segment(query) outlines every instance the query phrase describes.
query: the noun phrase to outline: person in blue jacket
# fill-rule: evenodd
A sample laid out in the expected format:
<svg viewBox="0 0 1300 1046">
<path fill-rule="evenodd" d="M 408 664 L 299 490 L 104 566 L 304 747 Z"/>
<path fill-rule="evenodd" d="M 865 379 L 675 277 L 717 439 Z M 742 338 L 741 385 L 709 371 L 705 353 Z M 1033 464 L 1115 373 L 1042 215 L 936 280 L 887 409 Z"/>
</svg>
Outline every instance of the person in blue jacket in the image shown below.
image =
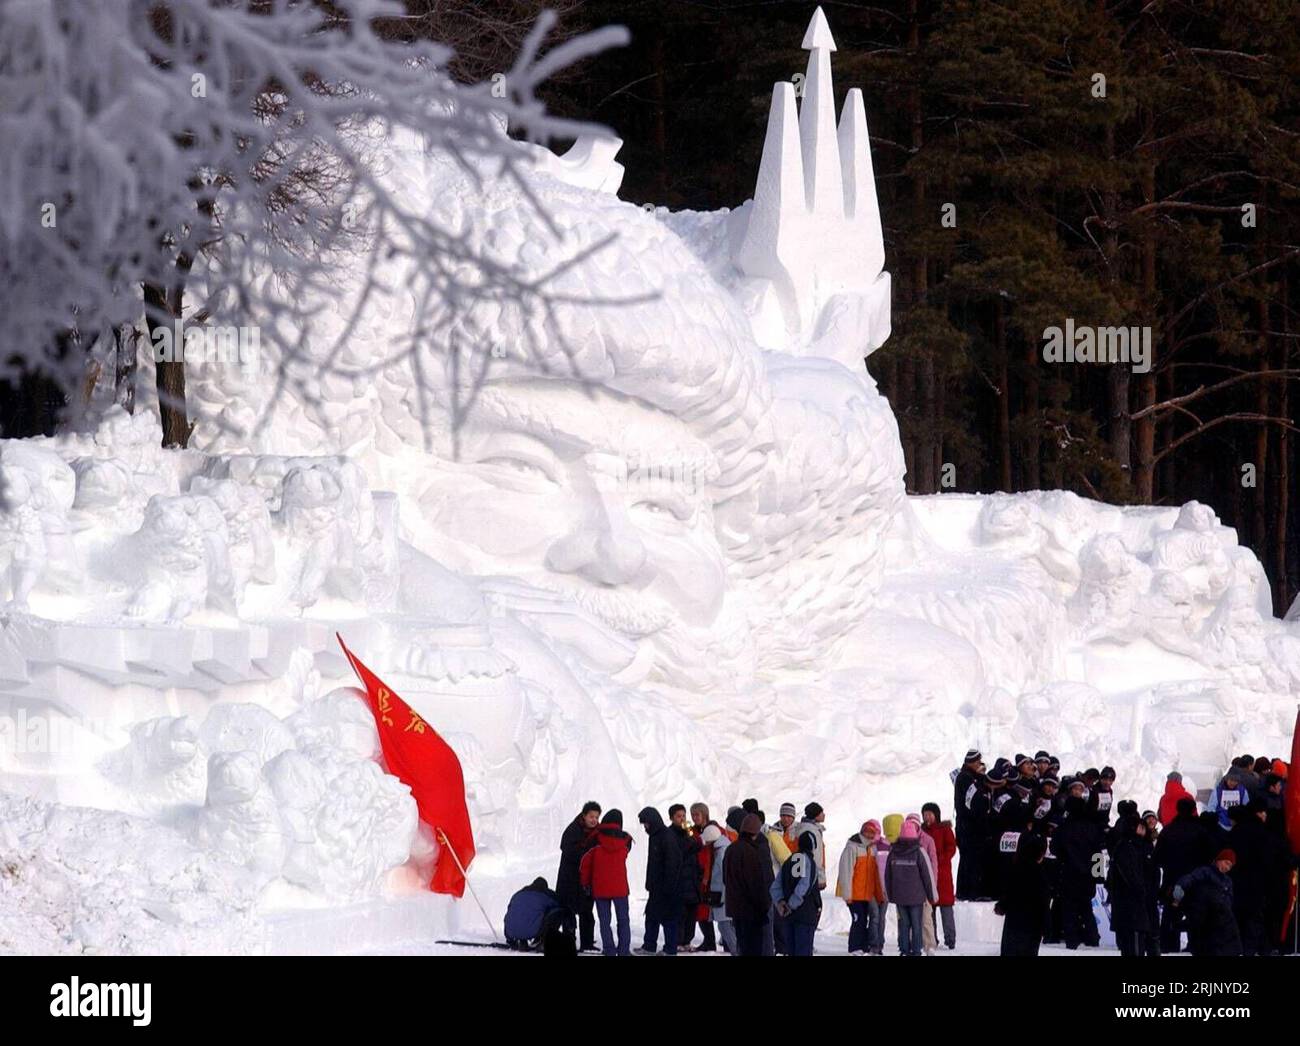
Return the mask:
<svg viewBox="0 0 1300 1046">
<path fill-rule="evenodd" d="M 791 935 L 791 956 L 812 956 L 814 952 L 814 940 L 822 909 L 821 892 L 815 855 L 817 841 L 813 831 L 807 830 L 798 835 L 798 850 L 783 863 L 780 875 L 771 883 L 770 894 L 775 908 L 787 922 Z"/>
<path fill-rule="evenodd" d="M 572 936 L 574 919 L 572 912 L 563 905 L 555 892 L 550 889 L 544 877 L 538 877 L 532 883 L 516 892 L 511 898 L 504 919 L 504 934 L 508 945 L 515 950 L 542 951 L 548 934 L 557 930 Z"/>
<path fill-rule="evenodd" d="M 1248 789 L 1242 780 L 1240 768 L 1233 764 L 1226 772 L 1214 792 L 1214 807 L 1218 815 L 1220 826 L 1226 830 L 1231 830 L 1232 824 L 1229 813 L 1233 807 L 1247 804 L 1250 800 Z"/>
</svg>

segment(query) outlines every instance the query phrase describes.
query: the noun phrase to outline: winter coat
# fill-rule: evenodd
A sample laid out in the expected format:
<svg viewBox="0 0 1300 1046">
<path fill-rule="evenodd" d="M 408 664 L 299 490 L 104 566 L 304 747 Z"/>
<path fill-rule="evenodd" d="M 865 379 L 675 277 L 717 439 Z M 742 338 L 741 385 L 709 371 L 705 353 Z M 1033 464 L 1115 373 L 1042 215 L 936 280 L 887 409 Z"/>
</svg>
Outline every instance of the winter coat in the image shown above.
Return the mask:
<svg viewBox="0 0 1300 1046">
<path fill-rule="evenodd" d="M 917 839 L 900 839 L 891 846 L 886 865 L 885 886 L 888 897 L 894 903 L 901 906 L 915 906 L 934 901 L 936 897 L 935 880 L 928 858 Z"/>
<path fill-rule="evenodd" d="M 701 896 L 700 885 L 700 867 L 698 856 L 703 848 L 702 840 L 687 829 L 671 824 L 669 829 L 678 843 L 681 850 L 681 863 L 679 873 L 680 896 L 683 904 L 698 904 Z"/>
<path fill-rule="evenodd" d="M 1152 933 L 1158 928 L 1150 922 L 1151 903 L 1153 899 L 1149 895 L 1151 879 L 1147 869 L 1152 857 L 1149 843 L 1127 831 L 1119 840 L 1111 852 L 1107 880 L 1107 889 L 1111 907 L 1110 922 L 1116 934 Z"/>
<path fill-rule="evenodd" d="M 714 845 L 706 844 L 698 833 L 694 837 L 701 843 L 694 856 L 698 879 L 698 903 L 695 916 L 698 921 L 706 921 L 711 918 L 711 906 L 708 900 L 708 895 L 712 888 L 713 865 L 717 855 Z M 705 827 L 711 826 L 722 828 L 711 820 Z M 719 841 L 730 841 L 724 832 Z"/>
<path fill-rule="evenodd" d="M 583 855 L 596 843 L 596 829 L 587 829 L 580 814 L 565 828 L 561 838 L 561 859 L 556 879 L 556 892 L 561 898 L 570 899 L 581 898 L 580 874 L 580 866 Z"/>
<path fill-rule="evenodd" d="M 547 887 L 544 879 L 539 879 L 516 892 L 510 899 L 503 923 L 504 934 L 507 941 L 530 942 L 541 936 L 547 914 L 562 906 L 556 894 Z"/>
<path fill-rule="evenodd" d="M 766 922 L 771 902 L 769 890 L 774 877 L 768 852 L 756 836 L 742 834 L 741 838 L 728 848 L 724 865 L 724 886 L 725 908 L 727 916 L 734 920 L 750 922 Z"/>
<path fill-rule="evenodd" d="M 1009 935 L 1021 941 L 1037 944 L 1043 938 L 1050 896 L 1043 864 L 1035 860 L 1016 858 L 1012 862 L 1005 877 L 1001 894 L 996 910 L 1004 916 L 1004 939 Z"/>
<path fill-rule="evenodd" d="M 883 904 L 886 900 L 883 879 L 883 870 L 879 861 L 876 844 L 868 844 L 862 833 L 855 833 L 848 841 L 839 859 L 835 895 L 849 902 L 868 901 L 874 900 Z"/>
<path fill-rule="evenodd" d="M 714 915 L 724 910 L 725 894 L 725 861 L 728 850 L 733 844 L 728 835 L 724 834 L 708 848 L 711 853 L 709 878 L 707 892 L 721 901 L 712 907 Z"/>
<path fill-rule="evenodd" d="M 1230 874 L 1233 884 L 1235 904 L 1238 912 L 1261 915 L 1268 899 L 1275 894 L 1290 870 L 1290 863 L 1285 844 L 1255 816 L 1248 816 L 1235 825 L 1230 835 L 1230 843 L 1237 858 Z"/>
<path fill-rule="evenodd" d="M 882 889 L 885 884 L 885 873 L 887 866 L 888 856 L 891 850 L 891 845 L 882 835 L 877 838 L 876 846 L 878 867 Z M 886 902 L 888 899 L 888 892 L 886 888 Z"/>
<path fill-rule="evenodd" d="M 934 839 L 925 831 L 923 826 L 918 826 L 918 840 L 929 861 L 930 867 L 934 875 L 937 893 L 938 868 L 938 858 L 937 849 Z"/>
<path fill-rule="evenodd" d="M 972 770 L 963 767 L 957 774 L 954 780 L 954 799 L 953 808 L 956 812 L 956 834 L 960 837 L 975 837 L 983 832 L 983 824 L 974 801 L 983 789 L 979 776 Z"/>
<path fill-rule="evenodd" d="M 791 910 L 786 918 L 790 924 L 816 926 L 820 919 L 822 903 L 814 852 L 813 833 L 803 832 L 800 836 L 800 851 L 787 860 L 769 888 L 769 892 L 774 906 L 783 899 Z"/>
<path fill-rule="evenodd" d="M 1177 816 L 1177 804 L 1180 799 L 1186 798 L 1195 800 L 1193 795 L 1184 787 L 1181 781 L 1170 780 L 1166 782 L 1164 793 L 1159 802 L 1157 811 L 1159 823 L 1163 826 L 1169 825 Z"/>
<path fill-rule="evenodd" d="M 1097 822 L 1104 828 L 1109 827 L 1115 801 L 1113 791 L 1098 787 L 1091 790 L 1089 800 L 1090 807 Z"/>
<path fill-rule="evenodd" d="M 1187 914 L 1189 926 L 1189 944 L 1193 955 L 1228 956 L 1242 954 L 1242 943 L 1233 908 L 1234 893 L 1231 879 L 1211 864 L 1203 866 L 1182 877 L 1174 887 L 1173 895 Z"/>
<path fill-rule="evenodd" d="M 1228 787 L 1222 779 L 1216 787 L 1214 794 L 1214 804 L 1219 820 L 1220 826 L 1226 830 L 1231 830 L 1232 824 L 1228 812 L 1233 806 L 1243 805 L 1249 802 L 1250 798 L 1249 791 L 1244 783 L 1240 781 L 1235 788 Z"/>
<path fill-rule="evenodd" d="M 1090 893 L 1096 881 L 1095 869 L 1096 857 L 1103 849 L 1104 831 L 1101 825 L 1085 812 L 1081 815 L 1070 814 L 1053 835 L 1052 847 L 1060 866 L 1061 885 L 1063 890 L 1076 892 L 1086 890 Z"/>
<path fill-rule="evenodd" d="M 620 898 L 629 896 L 630 890 L 627 875 L 627 860 L 634 841 L 618 824 L 600 824 L 597 833 L 597 844 L 584 854 L 580 866 L 580 880 L 582 888 L 596 899 Z"/>
<path fill-rule="evenodd" d="M 823 825 L 810 819 L 806 818 L 796 824 L 796 847 L 800 837 L 805 834 L 812 834 L 814 841 L 813 853 L 817 868 L 819 889 L 824 890 L 827 884 L 826 863 L 826 850 L 824 840 L 824 830 Z"/>
<path fill-rule="evenodd" d="M 1212 847 L 1212 842 L 1197 816 L 1179 817 L 1174 818 L 1157 837 L 1155 848 L 1155 857 L 1162 874 L 1162 893 L 1167 897 L 1179 879 L 1212 860 L 1216 852 Z"/>
<path fill-rule="evenodd" d="M 952 868 L 952 861 L 957 852 L 957 842 L 950 822 L 943 821 L 927 827 L 923 830 L 934 841 L 937 857 L 936 875 L 937 879 L 938 906 L 952 906 L 955 902 L 955 892 Z"/>
<path fill-rule="evenodd" d="M 779 828 L 772 826 L 765 826 L 760 836 L 760 840 L 765 846 L 772 864 L 774 876 L 793 852 L 797 852 L 797 839 L 793 836 L 786 837 Z"/>
<path fill-rule="evenodd" d="M 647 806 L 638 815 L 638 820 L 648 827 L 648 853 L 645 886 L 649 895 L 646 911 L 647 917 L 660 921 L 681 918 L 682 862 L 682 847 L 676 836 L 664 823 L 657 809 Z"/>
</svg>

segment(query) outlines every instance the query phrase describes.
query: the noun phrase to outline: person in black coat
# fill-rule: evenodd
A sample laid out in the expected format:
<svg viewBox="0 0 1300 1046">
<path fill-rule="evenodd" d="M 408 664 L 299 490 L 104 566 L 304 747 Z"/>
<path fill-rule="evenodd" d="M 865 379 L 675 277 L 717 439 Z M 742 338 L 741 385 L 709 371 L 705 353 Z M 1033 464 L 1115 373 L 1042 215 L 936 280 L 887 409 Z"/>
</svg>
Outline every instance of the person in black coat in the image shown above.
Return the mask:
<svg viewBox="0 0 1300 1046">
<path fill-rule="evenodd" d="M 1100 936 L 1092 910 L 1092 902 L 1101 868 L 1100 857 L 1104 842 L 1104 831 L 1090 808 L 1088 801 L 1078 796 L 1071 796 L 1066 803 L 1066 816 L 1060 828 L 1055 832 L 1053 844 L 1060 866 L 1060 897 L 1062 909 L 1062 932 L 1067 948 L 1074 951 L 1082 944 L 1099 946 Z"/>
<path fill-rule="evenodd" d="M 601 812 L 601 805 L 593 800 L 584 804 L 580 814 L 565 828 L 561 838 L 561 858 L 556 880 L 556 896 L 577 917 L 579 932 L 579 949 L 584 950 L 595 950 L 595 924 L 592 899 L 583 892 L 580 882 L 580 868 L 583 855 L 596 844 Z"/>
<path fill-rule="evenodd" d="M 986 803 L 987 789 L 984 780 L 982 754 L 977 750 L 967 751 L 962 767 L 955 773 L 954 786 L 955 833 L 959 854 L 954 895 L 959 900 L 978 900 L 981 896 L 984 853 L 987 844 Z"/>
<path fill-rule="evenodd" d="M 1233 825 L 1230 837 L 1237 860 L 1231 872 L 1234 892 L 1234 909 L 1245 955 L 1252 956 L 1271 953 L 1276 949 L 1284 908 L 1277 908 L 1278 893 L 1287 881 L 1291 864 L 1285 843 L 1266 827 L 1267 805 L 1257 796 L 1244 806 L 1235 807 L 1228 813 Z"/>
<path fill-rule="evenodd" d="M 1185 797 L 1177 801 L 1176 815 L 1158 836 L 1155 845 L 1155 858 L 1161 874 L 1160 898 L 1162 906 L 1160 925 L 1160 946 L 1163 953 L 1174 953 L 1181 950 L 1181 933 L 1185 925 L 1185 914 L 1172 903 L 1172 889 L 1178 881 L 1196 868 L 1209 863 L 1217 851 L 1212 848 L 1212 841 L 1198 815 L 1195 800 Z"/>
<path fill-rule="evenodd" d="M 1027 833 L 1021 837 L 1013 860 L 1005 877 L 1002 897 L 995 907 L 995 912 L 1004 917 L 1000 953 L 1004 957 L 1037 956 L 1044 933 L 1048 904 L 1048 888 L 1043 866 L 1047 842 L 1039 835 Z"/>
<path fill-rule="evenodd" d="M 669 809 L 670 821 L 669 829 L 681 848 L 682 858 L 680 871 L 681 891 L 680 921 L 678 942 L 689 951 L 695 928 L 697 909 L 701 899 L 699 854 L 703 845 L 699 837 L 686 826 L 686 808 L 681 804 L 675 804 Z"/>
<path fill-rule="evenodd" d="M 1234 889 L 1229 873 L 1236 862 L 1235 852 L 1225 848 L 1217 854 L 1214 862 L 1196 869 L 1179 880 L 1172 889 L 1173 903 L 1184 909 L 1187 915 L 1189 931 L 1189 949 L 1194 956 L 1237 956 L 1242 954 L 1242 943 L 1234 912 Z"/>
<path fill-rule="evenodd" d="M 1117 824 L 1112 843 L 1107 880 L 1111 924 L 1121 955 L 1132 957 L 1148 954 L 1147 940 L 1157 929 L 1151 918 L 1154 862 L 1152 851 L 1146 837 L 1146 827 L 1135 812 L 1126 812 Z"/>
<path fill-rule="evenodd" d="M 638 819 L 648 835 L 648 850 L 646 880 L 648 896 L 645 912 L 645 934 L 642 948 L 636 950 L 643 955 L 656 953 L 660 926 L 663 930 L 664 954 L 677 955 L 677 941 L 682 909 L 681 899 L 683 854 L 681 845 L 656 808 L 646 807 L 639 812 Z"/>
<path fill-rule="evenodd" d="M 770 890 L 774 877 L 770 852 L 760 844 L 762 820 L 755 814 L 747 814 L 741 823 L 739 839 L 727 848 L 723 869 L 725 909 L 734 926 L 739 956 L 760 956 L 763 952 L 763 928 L 768 922 L 771 903 Z"/>
</svg>

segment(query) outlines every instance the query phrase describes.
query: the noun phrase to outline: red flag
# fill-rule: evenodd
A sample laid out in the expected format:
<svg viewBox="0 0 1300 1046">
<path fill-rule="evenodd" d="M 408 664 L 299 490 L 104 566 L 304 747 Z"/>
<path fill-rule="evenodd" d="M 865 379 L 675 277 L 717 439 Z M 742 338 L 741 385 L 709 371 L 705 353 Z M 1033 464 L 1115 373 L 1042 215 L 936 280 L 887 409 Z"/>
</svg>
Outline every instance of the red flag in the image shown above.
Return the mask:
<svg viewBox="0 0 1300 1046">
<path fill-rule="evenodd" d="M 430 886 L 433 891 L 462 897 L 466 884 L 462 868 L 467 870 L 476 854 L 466 801 L 462 768 L 454 751 L 439 734 L 359 660 L 336 633 L 340 646 L 364 686 L 378 730 L 383 755 L 390 772 L 410 787 L 417 804 L 420 819 L 432 828 L 441 848 Z"/>
<path fill-rule="evenodd" d="M 1284 806 L 1286 831 L 1294 854 L 1300 855 L 1300 712 L 1298 712 L 1293 738 L 1291 758 L 1285 790 Z"/>
</svg>

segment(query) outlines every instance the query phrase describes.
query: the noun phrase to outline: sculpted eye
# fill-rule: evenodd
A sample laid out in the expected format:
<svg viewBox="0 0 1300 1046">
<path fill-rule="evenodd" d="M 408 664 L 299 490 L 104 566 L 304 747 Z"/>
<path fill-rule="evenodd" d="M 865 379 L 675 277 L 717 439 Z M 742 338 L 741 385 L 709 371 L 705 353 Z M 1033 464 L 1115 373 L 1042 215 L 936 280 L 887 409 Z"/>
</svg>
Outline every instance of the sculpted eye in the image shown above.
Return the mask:
<svg viewBox="0 0 1300 1046">
<path fill-rule="evenodd" d="M 479 464 L 509 471 L 521 477 L 552 482 L 556 482 L 555 477 L 549 469 L 536 462 L 513 456 L 499 455 L 482 459 Z"/>
<path fill-rule="evenodd" d="M 646 499 L 635 503 L 634 508 L 649 515 L 662 519 L 673 518 L 680 522 L 684 522 L 690 519 L 692 515 L 691 507 L 682 499 L 666 497 L 662 498 Z"/>
</svg>

